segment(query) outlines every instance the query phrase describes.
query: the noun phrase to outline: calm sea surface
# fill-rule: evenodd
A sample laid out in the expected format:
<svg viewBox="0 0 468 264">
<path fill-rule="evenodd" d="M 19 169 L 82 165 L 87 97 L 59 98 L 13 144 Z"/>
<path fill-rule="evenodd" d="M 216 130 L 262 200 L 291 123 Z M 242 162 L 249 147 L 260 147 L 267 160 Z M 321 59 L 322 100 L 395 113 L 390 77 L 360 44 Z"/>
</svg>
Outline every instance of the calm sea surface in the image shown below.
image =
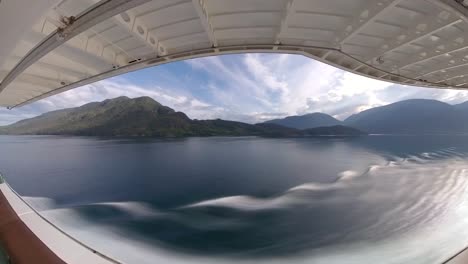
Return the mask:
<svg viewBox="0 0 468 264">
<path fill-rule="evenodd" d="M 0 168 L 10 185 L 53 222 L 87 244 L 126 263 L 368 263 L 440 263 L 468 245 L 468 136 L 371 136 L 355 138 L 313 138 L 279 139 L 249 137 L 233 138 L 218 137 L 164 140 L 152 139 L 119 139 L 43 136 L 0 136 Z"/>
</svg>

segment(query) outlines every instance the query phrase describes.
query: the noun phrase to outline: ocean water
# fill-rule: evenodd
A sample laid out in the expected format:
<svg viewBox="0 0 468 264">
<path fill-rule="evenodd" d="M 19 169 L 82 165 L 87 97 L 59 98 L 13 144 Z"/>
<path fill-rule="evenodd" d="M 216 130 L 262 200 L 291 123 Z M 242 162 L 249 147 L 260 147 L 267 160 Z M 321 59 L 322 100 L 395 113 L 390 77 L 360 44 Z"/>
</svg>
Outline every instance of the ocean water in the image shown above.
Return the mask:
<svg viewBox="0 0 468 264">
<path fill-rule="evenodd" d="M 372 136 L 352 138 L 296 138 L 280 139 L 249 137 L 230 138 L 226 137 L 176 139 L 115 139 L 80 137 L 36 136 L 0 136 L 0 169 L 11 186 L 47 218 L 72 235 L 92 247 L 125 263 L 405 263 L 441 263 L 468 245 L 468 136 Z"/>
</svg>

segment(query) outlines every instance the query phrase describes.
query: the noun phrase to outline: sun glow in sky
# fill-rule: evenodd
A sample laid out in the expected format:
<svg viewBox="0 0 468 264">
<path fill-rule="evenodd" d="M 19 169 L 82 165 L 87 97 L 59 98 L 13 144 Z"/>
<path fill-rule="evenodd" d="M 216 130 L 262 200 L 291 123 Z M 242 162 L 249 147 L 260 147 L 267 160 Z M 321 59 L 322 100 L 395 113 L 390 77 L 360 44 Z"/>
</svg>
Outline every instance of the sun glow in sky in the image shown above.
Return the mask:
<svg viewBox="0 0 468 264">
<path fill-rule="evenodd" d="M 431 89 L 397 85 L 356 75 L 299 55 L 277 54 L 241 54 L 209 57 L 177 62 L 154 67 L 123 75 L 79 88 L 12 110 L 0 109 L 0 126 L 26 118 L 32 117 L 48 111 L 77 106 L 90 102 L 99 101 L 124 95 L 130 97 L 149 96 L 163 104 L 186 113 L 190 118 L 205 119 L 219 118 L 253 123 L 284 116 L 318 112 L 327 113 L 339 119 L 343 119 L 354 113 L 373 107 L 411 98 L 419 98 L 434 99 L 453 104 L 468 101 L 468 91 Z"/>
</svg>

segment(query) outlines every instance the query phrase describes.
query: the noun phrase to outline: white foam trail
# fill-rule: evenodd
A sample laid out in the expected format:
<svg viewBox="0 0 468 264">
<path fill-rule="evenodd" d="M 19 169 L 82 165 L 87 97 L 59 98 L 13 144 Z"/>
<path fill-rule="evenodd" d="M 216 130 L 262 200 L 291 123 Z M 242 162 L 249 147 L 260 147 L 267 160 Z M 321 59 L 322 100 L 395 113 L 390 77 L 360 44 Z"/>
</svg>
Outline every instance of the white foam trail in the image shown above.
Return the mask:
<svg viewBox="0 0 468 264">
<path fill-rule="evenodd" d="M 285 259 L 256 259 L 255 261 L 206 258 L 168 252 L 159 248 L 153 241 L 144 244 L 144 239 L 110 227 L 87 221 L 72 209 L 62 209 L 50 210 L 44 213 L 73 235 L 99 250 L 128 264 L 137 263 L 145 264 L 154 263 L 280 263 L 302 264 L 309 263 L 325 264 L 350 263 L 415 263 L 419 264 L 440 263 L 464 247 L 468 242 L 468 180 L 468 172 L 466 162 L 460 159 L 450 159 L 446 155 L 443 160 L 434 159 L 428 160 L 420 157 L 436 157 L 431 153 L 424 153 L 407 159 L 396 158 L 385 165 L 372 165 L 363 174 L 352 170 L 343 171 L 335 183 L 306 183 L 291 188 L 278 197 L 264 198 L 242 195 L 212 199 L 180 207 L 181 210 L 193 208 L 216 206 L 248 211 L 287 208 L 293 206 L 304 206 L 314 203 L 314 194 L 330 190 L 336 191 L 331 198 L 323 198 L 319 201 L 322 205 L 325 199 L 338 199 L 377 206 L 384 202 L 401 201 L 409 201 L 405 203 L 396 202 L 377 219 L 375 223 L 355 232 L 370 232 L 382 230 L 390 219 L 401 218 L 400 225 L 392 228 L 391 232 L 399 232 L 397 237 L 390 236 L 385 240 L 366 242 L 357 242 L 352 244 L 322 248 L 302 255 Z M 178 217 L 178 211 L 171 213 L 164 213 L 144 203 L 132 202 L 95 204 L 100 205 L 112 206 L 135 216 L 166 216 L 196 227 L 227 228 L 233 223 L 209 218 L 194 219 Z M 417 223 L 425 223 L 417 228 L 411 228 Z M 42 203 L 48 205 L 45 200 L 38 199 Z M 218 227 L 212 223 L 219 223 Z"/>
<path fill-rule="evenodd" d="M 43 197 L 35 197 L 23 196 L 22 198 L 37 211 L 42 211 L 49 210 L 57 208 L 57 204 L 56 204 L 55 200 L 49 198 Z"/>
<path fill-rule="evenodd" d="M 104 203 L 95 203 L 91 205 L 97 205 L 97 206 L 101 205 L 110 206 L 123 211 L 135 217 L 155 217 L 167 215 L 163 212 L 161 212 L 150 205 L 146 203 L 140 202 L 108 202 Z"/>
<path fill-rule="evenodd" d="M 426 158 L 431 158 L 430 154 L 427 152 L 425 152 L 420 155 Z"/>
<path fill-rule="evenodd" d="M 409 161 L 421 164 L 426 162 L 426 159 L 424 159 L 420 157 L 415 155 L 412 155 L 408 157 L 408 159 Z"/>
<path fill-rule="evenodd" d="M 306 193 L 311 193 L 341 189 L 346 187 L 345 183 L 348 183 L 358 177 L 364 175 L 353 170 L 347 170 L 338 174 L 338 178 L 336 182 L 328 183 L 306 183 L 290 188 L 281 195 L 274 198 L 259 198 L 251 196 L 242 195 L 218 198 L 199 202 L 180 207 L 181 208 L 208 207 L 210 206 L 221 207 L 250 211 L 261 210 L 280 209 L 303 204 L 311 204 L 311 199 L 303 197 L 304 192 Z M 373 165 L 367 170 L 373 170 L 379 167 L 379 165 Z"/>
<path fill-rule="evenodd" d="M 231 264 L 245 263 L 278 264 L 282 263 L 301 264 L 340 264 L 345 263 L 350 264 L 373 263 L 413 263 L 417 264 L 440 263 L 447 258 L 439 254 L 448 255 L 456 254 L 461 248 L 454 247 L 450 242 L 461 236 L 464 237 L 463 241 L 456 241 L 459 245 L 468 242 L 467 231 L 459 232 L 459 230 L 466 230 L 467 220 L 459 222 L 455 225 L 447 225 L 451 222 L 437 223 L 449 229 L 428 224 L 424 229 L 417 232 L 410 232 L 401 236 L 397 239 L 391 238 L 385 241 L 367 242 L 357 242 L 350 245 L 322 248 L 314 251 L 309 254 L 285 259 L 275 259 L 235 260 L 203 257 L 181 254 L 174 254 L 161 249 L 154 241 L 146 241 L 140 237 L 135 237 L 130 234 L 120 233 L 106 226 L 84 221 L 79 217 L 74 215 L 73 210 L 65 209 L 56 210 L 66 217 L 58 224 L 67 230 L 71 235 L 85 242 L 90 246 L 99 250 L 107 255 L 112 256 L 124 263 L 131 264 L 169 263 L 180 264 L 184 263 L 195 264 L 205 263 L 210 264 L 218 263 Z M 71 219 L 76 223 L 75 227 L 69 225 Z"/>
<path fill-rule="evenodd" d="M 360 174 L 356 171 L 350 170 L 346 170 L 348 171 L 344 171 L 338 174 L 339 178 L 339 180 L 350 180 L 354 178 L 359 176 Z"/>
<path fill-rule="evenodd" d="M 306 183 L 291 188 L 288 190 L 289 192 L 300 191 L 324 191 L 339 188 L 342 186 L 336 183 L 323 184 L 321 183 Z"/>
<path fill-rule="evenodd" d="M 59 209 L 46 212 L 45 216 L 75 238 L 83 242 L 88 246 L 92 247 L 122 263 L 133 264 L 171 263 L 176 264 L 191 263 L 191 264 L 214 263 L 220 263 L 217 261 L 201 257 L 191 256 L 180 254 L 174 254 L 162 249 L 161 246 L 154 242 L 153 240 L 149 241 L 142 237 L 127 233 L 121 230 L 117 230 L 108 225 L 103 225 L 93 221 L 89 221 L 78 213 L 73 209 Z"/>
<path fill-rule="evenodd" d="M 288 207 L 290 205 L 298 202 L 297 200 L 291 197 L 283 196 L 276 198 L 258 198 L 250 196 L 233 196 L 229 197 L 225 197 L 216 199 L 209 200 L 187 205 L 180 208 L 184 208 L 207 207 L 214 206 L 219 207 L 230 208 L 239 210 L 252 211 L 274 209 L 279 209 Z"/>
</svg>

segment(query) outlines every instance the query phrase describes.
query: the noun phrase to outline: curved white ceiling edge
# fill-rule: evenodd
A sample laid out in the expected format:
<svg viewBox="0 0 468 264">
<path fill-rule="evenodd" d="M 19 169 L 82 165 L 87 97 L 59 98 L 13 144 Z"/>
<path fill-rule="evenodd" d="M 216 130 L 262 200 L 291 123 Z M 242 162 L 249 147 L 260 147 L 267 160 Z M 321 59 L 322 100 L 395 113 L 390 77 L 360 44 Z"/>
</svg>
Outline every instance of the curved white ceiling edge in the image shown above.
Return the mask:
<svg viewBox="0 0 468 264">
<path fill-rule="evenodd" d="M 0 79 L 0 106 L 17 107 L 78 87 L 127 72 L 175 61 L 206 56 L 237 53 L 258 52 L 300 54 L 350 72 L 376 79 L 406 85 L 443 88 L 468 89 L 468 10 L 461 0 L 241 0 L 236 1 L 226 0 L 66 0 L 59 1 L 41 0 L 34 3 L 46 14 L 36 17 L 32 16 L 27 20 L 21 19 L 31 2 L 26 0 L 3 0 L 0 4 L 0 26 L 0 34 L 12 38 L 2 38 L 0 52 Z M 5 24 L 18 24 L 18 27 L 9 27 Z"/>
</svg>

